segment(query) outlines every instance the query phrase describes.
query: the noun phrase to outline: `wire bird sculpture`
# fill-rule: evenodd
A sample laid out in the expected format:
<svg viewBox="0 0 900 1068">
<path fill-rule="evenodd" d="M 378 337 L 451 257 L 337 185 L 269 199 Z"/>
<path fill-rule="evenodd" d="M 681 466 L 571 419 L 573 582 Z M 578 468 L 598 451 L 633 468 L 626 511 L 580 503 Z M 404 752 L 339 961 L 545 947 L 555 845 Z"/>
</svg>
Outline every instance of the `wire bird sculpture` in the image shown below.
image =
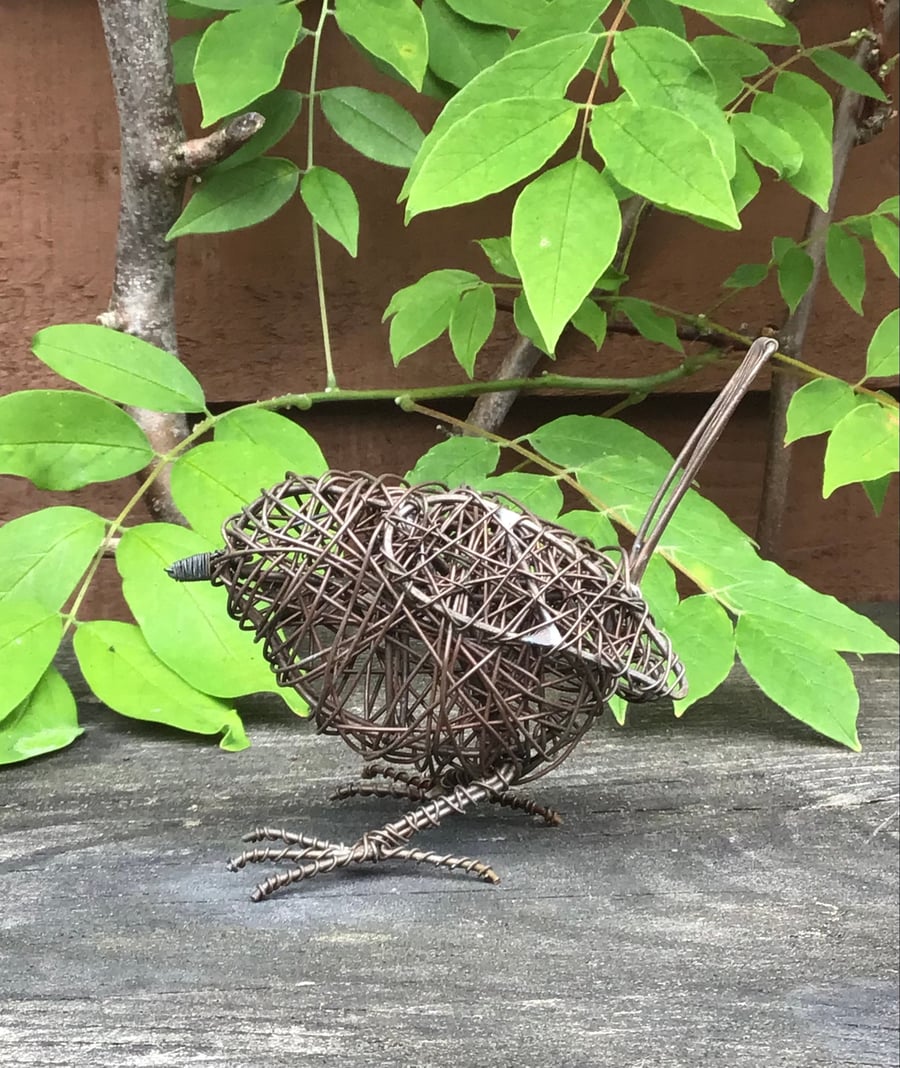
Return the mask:
<svg viewBox="0 0 900 1068">
<path fill-rule="evenodd" d="M 179 560 L 166 570 L 177 581 L 208 580 L 228 592 L 228 612 L 242 628 L 253 630 L 281 686 L 296 688 L 310 703 L 319 732 L 338 735 L 365 760 L 361 780 L 338 789 L 336 799 L 356 795 L 403 798 L 417 803 L 409 812 L 349 844 L 260 827 L 244 837 L 248 843 L 280 842 L 249 849 L 228 864 L 233 871 L 255 862 L 288 860 L 294 864 L 261 882 L 250 895 L 257 901 L 289 884 L 356 863 L 404 860 L 472 873 L 492 883 L 499 880 L 489 865 L 469 857 L 438 854 L 410 846 L 414 834 L 486 799 L 559 823 L 555 811 L 508 790 L 538 777 L 564 761 L 613 693 L 635 703 L 687 692 L 684 671 L 666 636 L 654 623 L 638 588 L 641 576 L 668 521 L 741 397 L 778 344 L 759 337 L 682 450 L 648 509 L 629 553 L 598 551 L 588 540 L 536 517 L 504 495 L 434 484 L 412 486 L 397 477 L 331 471 L 317 479 L 291 475 L 223 524 L 224 549 Z"/>
</svg>

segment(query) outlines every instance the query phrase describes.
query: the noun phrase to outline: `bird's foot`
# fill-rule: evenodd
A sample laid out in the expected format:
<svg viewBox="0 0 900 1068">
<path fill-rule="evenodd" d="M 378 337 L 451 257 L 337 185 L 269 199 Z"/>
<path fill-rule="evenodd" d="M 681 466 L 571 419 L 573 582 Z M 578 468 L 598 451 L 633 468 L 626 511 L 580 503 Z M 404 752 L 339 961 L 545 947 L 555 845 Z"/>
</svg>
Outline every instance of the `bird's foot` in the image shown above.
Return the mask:
<svg viewBox="0 0 900 1068">
<path fill-rule="evenodd" d="M 499 883 L 499 878 L 490 866 L 471 858 L 411 848 L 399 843 L 397 831 L 391 824 L 384 828 L 366 834 L 351 846 L 339 842 L 335 843 L 280 829 L 260 827 L 243 836 L 244 842 L 281 842 L 285 846 L 265 846 L 246 850 L 228 862 L 229 871 L 237 871 L 252 863 L 288 861 L 294 862 L 294 867 L 279 871 L 257 885 L 251 893 L 251 900 L 258 902 L 290 884 L 357 863 L 375 863 L 385 860 L 407 860 L 417 864 L 428 864 L 469 873 L 491 883 Z"/>
<path fill-rule="evenodd" d="M 515 773 L 514 765 L 505 765 L 485 781 L 460 784 L 445 793 L 429 797 L 394 821 L 368 832 L 351 845 L 331 842 L 306 835 L 263 827 L 257 828 L 243 837 L 247 843 L 278 842 L 285 846 L 265 846 L 247 850 L 229 862 L 228 867 L 234 871 L 254 862 L 291 860 L 295 866 L 275 874 L 257 885 L 251 894 L 253 901 L 260 901 L 287 885 L 357 863 L 375 863 L 386 860 L 407 860 L 417 864 L 427 863 L 440 867 L 465 871 L 489 882 L 498 883 L 499 878 L 489 865 L 475 859 L 410 848 L 409 841 L 419 831 L 439 825 L 446 816 L 460 812 L 486 798 L 498 797 L 506 791 Z M 400 784 L 418 790 L 421 784 L 408 782 Z"/>
</svg>

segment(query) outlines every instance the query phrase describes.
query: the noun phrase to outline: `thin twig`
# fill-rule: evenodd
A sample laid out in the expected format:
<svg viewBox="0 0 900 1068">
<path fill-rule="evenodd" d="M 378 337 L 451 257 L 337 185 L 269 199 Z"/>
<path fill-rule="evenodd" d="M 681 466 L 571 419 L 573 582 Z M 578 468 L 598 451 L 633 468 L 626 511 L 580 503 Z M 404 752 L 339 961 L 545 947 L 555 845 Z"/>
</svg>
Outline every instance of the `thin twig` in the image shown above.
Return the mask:
<svg viewBox="0 0 900 1068">
<path fill-rule="evenodd" d="M 846 87 L 841 93 L 836 115 L 833 142 L 834 180 L 826 211 L 813 204 L 807 216 L 804 238 L 813 267 L 812 279 L 804 295 L 780 332 L 782 351 L 795 360 L 800 360 L 825 257 L 827 235 L 850 153 L 857 142 L 863 97 Z M 770 399 L 766 459 L 756 538 L 763 556 L 778 558 L 783 550 L 783 538 L 793 451 L 784 445 L 787 411 L 791 400 L 802 381 L 793 375 L 781 374 L 773 377 Z M 868 39 L 860 41 L 854 59 L 862 67 L 866 67 L 872 50 L 878 46 Z M 893 22 L 896 18 L 898 5 L 894 0 L 886 16 Z"/>
<path fill-rule="evenodd" d="M 197 174 L 232 155 L 263 127 L 265 120 L 264 116 L 256 112 L 248 112 L 231 120 L 224 126 L 203 137 L 186 141 L 174 151 L 173 170 L 176 175 L 184 177 Z"/>
</svg>

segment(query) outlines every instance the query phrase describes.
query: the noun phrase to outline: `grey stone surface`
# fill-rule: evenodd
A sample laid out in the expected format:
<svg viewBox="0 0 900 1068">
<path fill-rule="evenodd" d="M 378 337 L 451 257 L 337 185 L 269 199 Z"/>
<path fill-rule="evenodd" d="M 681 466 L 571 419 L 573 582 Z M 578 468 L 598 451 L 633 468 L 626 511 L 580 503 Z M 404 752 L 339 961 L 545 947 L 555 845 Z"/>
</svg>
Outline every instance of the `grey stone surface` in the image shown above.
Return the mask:
<svg viewBox="0 0 900 1068">
<path fill-rule="evenodd" d="M 862 699 L 860 755 L 829 744 L 773 707 L 741 674 L 679 722 L 663 708 L 636 709 L 627 730 L 601 720 L 564 767 L 533 785 L 534 796 L 564 811 L 565 824 L 554 829 L 489 804 L 418 838 L 425 845 L 490 861 L 503 879 L 496 889 L 467 876 L 399 864 L 320 877 L 254 905 L 247 896 L 257 874 L 224 869 L 244 830 L 261 822 L 348 840 L 402 810 L 402 801 L 327 801 L 328 789 L 356 772 L 354 756 L 336 739 L 316 737 L 306 724 L 263 703 L 245 710 L 254 748 L 225 755 L 206 740 L 121 719 L 82 696 L 87 735 L 67 751 L 0 772 L 0 1065 L 150 1066 L 256 1066 L 274 1064 L 384 1068 L 467 1065 L 518 1068 L 722 1066 L 726 1068 L 859 1068 L 897 1066 L 898 859 L 897 664 L 891 657 L 871 657 L 856 667 Z"/>
</svg>

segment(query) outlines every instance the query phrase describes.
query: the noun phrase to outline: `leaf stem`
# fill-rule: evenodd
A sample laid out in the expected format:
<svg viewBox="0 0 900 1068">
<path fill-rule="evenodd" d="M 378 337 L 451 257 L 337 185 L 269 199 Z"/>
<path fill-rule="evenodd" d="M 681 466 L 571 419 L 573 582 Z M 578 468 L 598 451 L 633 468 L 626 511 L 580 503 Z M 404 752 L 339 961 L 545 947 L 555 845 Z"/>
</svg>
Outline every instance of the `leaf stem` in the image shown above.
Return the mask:
<svg viewBox="0 0 900 1068">
<path fill-rule="evenodd" d="M 313 253 L 326 375 L 326 392 L 338 389 L 334 370 L 326 298 L 319 232 L 319 227 L 311 215 Z M 310 72 L 308 117 L 307 128 L 307 158 L 306 173 L 314 167 L 314 130 L 316 85 L 321 41 L 325 23 L 330 11 L 328 0 L 323 0 L 321 12 L 314 35 Z"/>
<path fill-rule="evenodd" d="M 616 32 L 629 8 L 630 0 L 622 0 L 620 8 L 611 25 L 604 42 L 604 46 L 584 107 L 577 151 L 577 157 L 582 158 L 588 125 L 592 114 L 594 98 L 598 89 L 603 69 L 612 49 Z"/>
<path fill-rule="evenodd" d="M 838 41 L 801 48 L 780 63 L 774 65 L 767 70 L 755 81 L 745 87 L 734 102 L 725 111 L 726 115 L 733 115 L 747 99 L 759 91 L 761 87 L 770 79 L 793 65 L 800 60 L 808 57 L 813 52 L 823 49 L 835 49 L 857 43 L 858 36 L 851 36 Z"/>
<path fill-rule="evenodd" d="M 696 359 L 691 359 L 665 371 L 641 377 L 603 378 L 548 374 L 527 378 L 514 378 L 432 387 L 419 387 L 403 391 L 393 388 L 362 390 L 343 389 L 283 395 L 251 403 L 246 406 L 272 410 L 293 407 L 304 410 L 321 403 L 390 400 L 399 404 L 403 398 L 411 401 L 461 398 L 506 391 L 546 389 L 601 392 L 646 392 L 695 373 L 700 367 Z"/>
</svg>

